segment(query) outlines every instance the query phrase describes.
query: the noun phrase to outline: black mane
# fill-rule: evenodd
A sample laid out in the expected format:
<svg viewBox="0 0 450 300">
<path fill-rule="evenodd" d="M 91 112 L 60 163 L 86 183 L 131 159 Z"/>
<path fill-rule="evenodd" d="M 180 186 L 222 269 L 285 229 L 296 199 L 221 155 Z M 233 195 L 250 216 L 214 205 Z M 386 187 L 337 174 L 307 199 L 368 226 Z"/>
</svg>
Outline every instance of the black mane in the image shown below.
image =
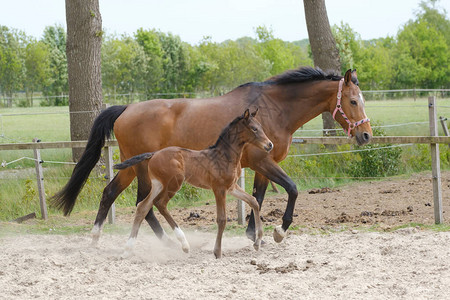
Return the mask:
<svg viewBox="0 0 450 300">
<path fill-rule="evenodd" d="M 263 82 L 252 82 L 241 85 L 240 87 L 251 85 L 263 86 L 266 85 L 281 84 L 299 83 L 317 81 L 328 80 L 337 81 L 343 78 L 339 75 L 338 75 L 331 71 L 329 72 L 325 72 L 318 68 L 308 67 L 301 67 L 295 70 L 289 70 L 281 74 L 274 76 Z M 358 84 L 357 78 L 353 77 L 352 78 L 353 83 Z"/>
<path fill-rule="evenodd" d="M 268 79 L 267 81 L 271 82 L 275 84 L 282 84 L 297 83 L 313 81 L 318 81 L 327 80 L 338 81 L 343 77 L 338 75 L 333 72 L 326 73 L 319 68 L 306 67 L 302 67 L 295 70 L 289 70 L 281 74 Z"/>
</svg>

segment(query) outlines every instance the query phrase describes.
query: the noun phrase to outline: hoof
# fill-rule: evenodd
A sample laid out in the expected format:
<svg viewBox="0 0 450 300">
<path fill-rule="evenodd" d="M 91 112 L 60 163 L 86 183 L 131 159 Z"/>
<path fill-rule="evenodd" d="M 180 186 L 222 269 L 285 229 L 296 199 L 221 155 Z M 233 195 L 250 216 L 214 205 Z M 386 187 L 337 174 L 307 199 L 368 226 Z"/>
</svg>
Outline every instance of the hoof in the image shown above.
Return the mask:
<svg viewBox="0 0 450 300">
<path fill-rule="evenodd" d="M 182 246 L 182 250 L 186 253 L 189 253 L 190 249 L 189 245 L 185 246 Z"/>
<path fill-rule="evenodd" d="M 256 236 L 255 232 L 247 229 L 246 234 L 247 238 L 254 242 L 255 242 L 256 238 Z"/>
<path fill-rule="evenodd" d="M 253 245 L 253 246 L 256 251 L 260 251 L 259 250 L 261 246 L 261 240 L 256 241 Z"/>
<path fill-rule="evenodd" d="M 283 230 L 281 226 L 279 225 L 274 229 L 273 236 L 275 242 L 279 243 L 285 238 L 287 233 Z"/>
<path fill-rule="evenodd" d="M 98 239 L 93 239 L 91 242 L 90 247 L 93 248 L 99 248 L 98 241 Z"/>
<path fill-rule="evenodd" d="M 130 250 L 126 250 L 122 253 L 121 257 L 122 259 L 126 259 L 131 257 L 132 255 L 133 257 L 133 252 Z"/>
</svg>

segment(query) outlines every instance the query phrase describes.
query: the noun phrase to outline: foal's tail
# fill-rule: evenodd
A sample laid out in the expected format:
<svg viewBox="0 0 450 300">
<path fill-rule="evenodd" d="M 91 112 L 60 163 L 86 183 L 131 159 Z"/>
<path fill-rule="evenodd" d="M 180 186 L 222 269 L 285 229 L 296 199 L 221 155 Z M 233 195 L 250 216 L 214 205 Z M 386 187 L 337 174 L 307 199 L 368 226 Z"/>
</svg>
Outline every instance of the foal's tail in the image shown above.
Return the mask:
<svg viewBox="0 0 450 300">
<path fill-rule="evenodd" d="M 114 165 L 112 168 L 122 170 L 120 169 L 125 169 L 141 162 L 145 160 L 151 159 L 154 154 L 154 152 L 147 152 L 149 153 L 145 153 L 137 155 L 121 163 Z"/>
<path fill-rule="evenodd" d="M 114 123 L 119 116 L 123 113 L 127 106 L 111 106 L 100 113 L 94 121 L 86 147 L 79 161 L 75 167 L 67 184 L 57 193 L 51 198 L 52 205 L 63 210 L 64 215 L 69 215 L 74 207 L 76 199 L 88 178 L 90 173 L 100 158 L 102 149 L 104 147 L 106 138 L 109 138 L 113 129 Z"/>
</svg>

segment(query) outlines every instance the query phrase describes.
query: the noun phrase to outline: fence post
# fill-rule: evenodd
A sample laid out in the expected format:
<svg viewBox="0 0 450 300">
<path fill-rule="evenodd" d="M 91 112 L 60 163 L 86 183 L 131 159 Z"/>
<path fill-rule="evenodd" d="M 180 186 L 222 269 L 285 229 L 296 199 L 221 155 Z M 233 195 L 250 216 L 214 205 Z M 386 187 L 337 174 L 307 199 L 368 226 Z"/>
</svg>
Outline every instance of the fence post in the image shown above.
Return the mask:
<svg viewBox="0 0 450 300">
<path fill-rule="evenodd" d="M 45 195 L 44 184 L 44 179 L 43 175 L 42 162 L 39 149 L 33 149 L 35 161 L 36 175 L 38 190 L 39 199 L 42 218 L 42 219 L 46 220 L 48 219 L 48 215 Z M 39 143 L 40 141 L 39 139 L 35 138 L 34 137 L 33 142 L 34 143 Z"/>
<path fill-rule="evenodd" d="M 237 205 L 238 219 L 238 223 L 239 225 L 243 225 L 245 220 L 245 205 L 243 201 L 239 199 L 237 199 Z M 241 175 L 239 178 L 238 183 L 241 188 L 245 190 L 245 170 L 243 167 L 241 170 Z"/>
<path fill-rule="evenodd" d="M 440 168 L 440 163 L 439 144 L 432 143 L 430 145 L 432 164 L 432 178 L 433 190 L 434 206 L 435 224 L 440 224 L 443 222 L 442 201 L 441 179 Z M 432 96 L 428 98 L 429 113 L 430 129 L 430 136 L 438 136 L 438 130 L 436 108 L 436 96 Z"/>
</svg>

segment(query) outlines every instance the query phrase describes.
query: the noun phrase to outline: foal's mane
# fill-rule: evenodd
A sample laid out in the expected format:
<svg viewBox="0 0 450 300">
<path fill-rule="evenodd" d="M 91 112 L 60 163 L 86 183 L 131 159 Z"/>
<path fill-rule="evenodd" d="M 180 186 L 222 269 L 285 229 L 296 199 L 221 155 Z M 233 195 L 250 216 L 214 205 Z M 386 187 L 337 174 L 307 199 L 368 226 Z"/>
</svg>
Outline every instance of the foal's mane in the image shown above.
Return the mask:
<svg viewBox="0 0 450 300">
<path fill-rule="evenodd" d="M 224 128 L 221 132 L 218 139 L 217 140 L 214 145 L 210 146 L 209 149 L 217 148 L 221 141 L 229 139 L 230 132 L 231 130 L 237 123 L 243 119 L 245 118 L 242 115 L 237 117 Z"/>
<path fill-rule="evenodd" d="M 319 67 L 315 68 L 307 66 L 305 67 L 301 67 L 297 69 L 293 70 L 289 70 L 281 74 L 272 77 L 263 82 L 251 82 L 241 85 L 240 87 L 251 85 L 256 85 L 260 86 L 269 85 L 280 85 L 294 83 L 302 83 L 316 81 L 323 81 L 325 80 L 338 81 L 342 79 L 342 76 L 338 75 L 332 71 L 324 72 Z M 358 86 L 358 79 L 352 76 L 352 82 Z"/>
</svg>

